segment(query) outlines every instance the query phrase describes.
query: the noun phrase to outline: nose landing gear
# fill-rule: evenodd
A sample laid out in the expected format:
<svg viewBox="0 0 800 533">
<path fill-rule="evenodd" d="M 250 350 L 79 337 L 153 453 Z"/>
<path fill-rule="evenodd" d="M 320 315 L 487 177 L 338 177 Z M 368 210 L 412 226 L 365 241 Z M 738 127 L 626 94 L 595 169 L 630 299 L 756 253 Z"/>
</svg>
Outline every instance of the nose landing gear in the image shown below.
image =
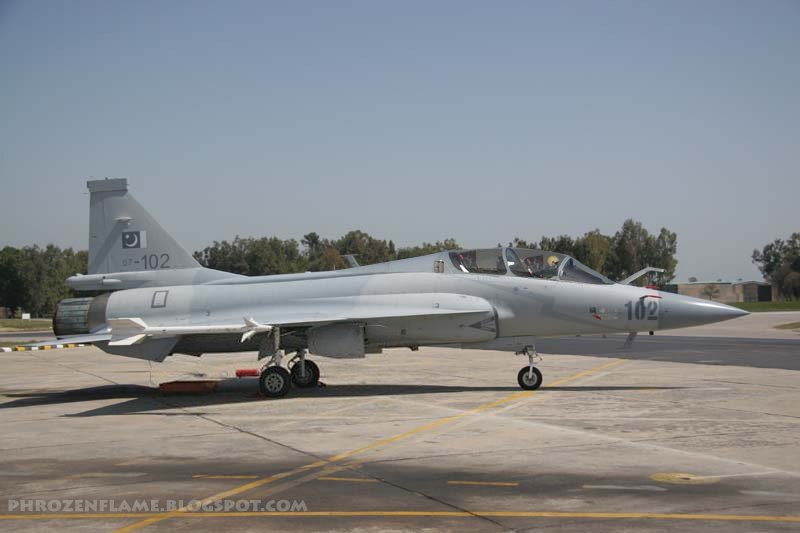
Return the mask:
<svg viewBox="0 0 800 533">
<path fill-rule="evenodd" d="M 528 356 L 528 365 L 522 368 L 519 372 L 517 378 L 519 386 L 525 390 L 536 390 L 541 386 L 543 378 L 541 372 L 533 365 L 537 362 L 542 361 L 534 345 L 528 345 L 518 354 L 523 354 Z"/>
</svg>

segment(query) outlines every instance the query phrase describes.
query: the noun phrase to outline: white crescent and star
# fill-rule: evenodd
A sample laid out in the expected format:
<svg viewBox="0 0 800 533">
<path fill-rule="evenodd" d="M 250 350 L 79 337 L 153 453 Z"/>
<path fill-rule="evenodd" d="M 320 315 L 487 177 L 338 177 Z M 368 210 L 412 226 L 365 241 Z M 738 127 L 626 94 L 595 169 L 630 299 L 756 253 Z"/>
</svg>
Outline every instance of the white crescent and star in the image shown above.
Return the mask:
<svg viewBox="0 0 800 533">
<path fill-rule="evenodd" d="M 123 243 L 126 248 L 135 248 L 139 246 L 139 236 L 138 232 L 130 232 L 125 234 L 123 239 Z"/>
</svg>

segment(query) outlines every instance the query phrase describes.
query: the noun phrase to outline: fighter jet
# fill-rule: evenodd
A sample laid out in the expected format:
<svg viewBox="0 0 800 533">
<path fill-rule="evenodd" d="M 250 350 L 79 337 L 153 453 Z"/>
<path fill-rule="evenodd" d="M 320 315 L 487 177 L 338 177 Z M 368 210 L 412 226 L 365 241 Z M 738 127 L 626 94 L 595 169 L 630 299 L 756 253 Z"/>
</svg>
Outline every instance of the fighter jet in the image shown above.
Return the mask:
<svg viewBox="0 0 800 533">
<path fill-rule="evenodd" d="M 528 356 L 528 363 L 517 373 L 519 387 L 532 391 L 543 384 L 535 346 L 537 338 L 584 334 L 627 333 L 629 343 L 637 333 L 705 324 L 739 317 L 748 313 L 726 305 L 629 284 L 648 269 L 617 283 L 565 254 L 511 247 L 449 251 L 383 263 L 332 271 L 247 277 L 205 268 L 174 240 L 129 193 L 126 179 L 89 180 L 90 204 L 89 274 L 70 277 L 66 284 L 79 291 L 102 291 L 101 295 L 60 301 L 54 319 L 54 333 L 66 342 L 94 343 L 107 353 L 161 362 L 174 353 L 199 356 L 205 353 L 255 351 L 264 363 L 258 383 L 264 396 L 283 397 L 293 387 L 316 387 L 321 371 L 307 354 L 337 358 L 363 358 L 368 353 L 380 353 L 384 348 L 438 346 L 513 352 Z"/>
</svg>

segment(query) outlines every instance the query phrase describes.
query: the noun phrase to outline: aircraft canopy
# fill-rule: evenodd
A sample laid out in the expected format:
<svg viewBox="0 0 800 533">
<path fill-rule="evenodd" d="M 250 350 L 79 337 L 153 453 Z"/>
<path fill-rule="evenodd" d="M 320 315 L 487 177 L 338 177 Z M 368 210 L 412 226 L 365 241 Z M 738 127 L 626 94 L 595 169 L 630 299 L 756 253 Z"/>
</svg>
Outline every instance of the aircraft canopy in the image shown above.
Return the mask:
<svg viewBox="0 0 800 533">
<path fill-rule="evenodd" d="M 454 251 L 449 253 L 450 260 L 457 271 L 468 273 L 506 275 L 596 284 L 613 284 L 614 282 L 574 258 L 564 254 L 540 250 L 507 247 L 503 248 L 492 248 Z"/>
</svg>

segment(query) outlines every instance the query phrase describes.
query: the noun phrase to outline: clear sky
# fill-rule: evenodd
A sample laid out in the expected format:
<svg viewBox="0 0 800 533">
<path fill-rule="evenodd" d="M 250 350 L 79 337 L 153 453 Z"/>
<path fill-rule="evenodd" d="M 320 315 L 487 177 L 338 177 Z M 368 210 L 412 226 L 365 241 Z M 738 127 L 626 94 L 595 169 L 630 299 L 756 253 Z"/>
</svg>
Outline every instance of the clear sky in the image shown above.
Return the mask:
<svg viewBox="0 0 800 533">
<path fill-rule="evenodd" d="M 655 232 L 663 225 L 678 233 L 678 278 L 759 278 L 749 258 L 752 249 L 800 228 L 800 1 L 482 1 L 267 1 L 0 1 L 0 245 L 55 244 L 85 248 L 88 240 L 87 178 L 127 177 L 136 196 L 190 251 L 235 235 L 298 237 L 312 230 L 332 238 L 356 227 L 403 245 L 452 237 L 467 246 L 491 246 L 518 236 L 529 240 L 562 233 L 577 235 L 594 228 L 612 234 L 630 216 Z"/>
</svg>

